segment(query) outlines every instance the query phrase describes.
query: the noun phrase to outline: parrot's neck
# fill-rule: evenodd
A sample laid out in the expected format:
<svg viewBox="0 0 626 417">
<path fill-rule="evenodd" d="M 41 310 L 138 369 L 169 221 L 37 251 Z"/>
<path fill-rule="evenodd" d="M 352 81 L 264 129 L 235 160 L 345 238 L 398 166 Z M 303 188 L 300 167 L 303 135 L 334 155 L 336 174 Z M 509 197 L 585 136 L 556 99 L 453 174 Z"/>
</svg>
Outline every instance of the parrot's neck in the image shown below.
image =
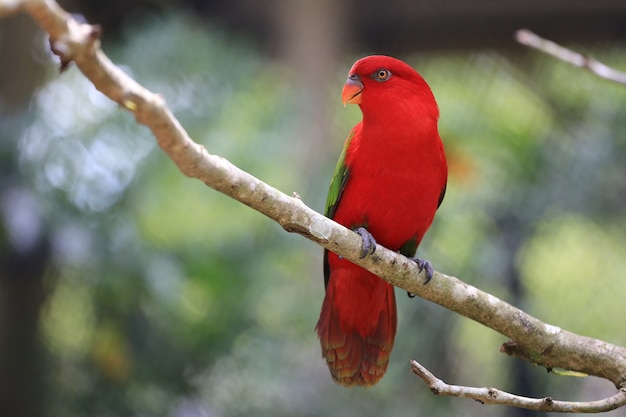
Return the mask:
<svg viewBox="0 0 626 417">
<path fill-rule="evenodd" d="M 434 99 L 427 101 L 407 101 L 398 100 L 390 102 L 383 102 L 376 106 L 361 104 L 361 108 L 363 116 L 363 128 L 365 132 L 378 130 L 383 136 L 388 136 L 392 131 L 397 134 L 402 134 L 412 136 L 419 135 L 421 131 L 424 135 L 432 134 L 433 130 L 437 131 L 437 124 L 439 116 L 438 107 Z"/>
</svg>

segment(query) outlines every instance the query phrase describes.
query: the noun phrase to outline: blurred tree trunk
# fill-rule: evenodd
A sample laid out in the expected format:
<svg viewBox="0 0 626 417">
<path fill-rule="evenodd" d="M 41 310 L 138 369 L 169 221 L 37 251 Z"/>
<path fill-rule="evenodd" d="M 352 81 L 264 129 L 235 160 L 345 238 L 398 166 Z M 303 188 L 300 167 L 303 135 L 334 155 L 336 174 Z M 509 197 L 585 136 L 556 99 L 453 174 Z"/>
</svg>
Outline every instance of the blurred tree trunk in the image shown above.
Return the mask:
<svg viewBox="0 0 626 417">
<path fill-rule="evenodd" d="M 526 296 L 516 260 L 523 245 L 528 239 L 531 234 L 532 225 L 526 224 L 510 214 L 504 214 L 497 218 L 498 229 L 502 231 L 501 244 L 504 249 L 502 253 L 505 266 L 503 278 L 511 296 L 510 302 L 514 305 L 522 308 L 526 300 Z M 516 394 L 536 398 L 540 398 L 545 392 L 545 386 L 539 381 L 533 379 L 528 362 L 518 359 L 512 359 L 510 372 L 512 384 L 511 391 Z M 544 417 L 547 413 L 513 407 L 510 411 L 510 417 Z"/>
<path fill-rule="evenodd" d="M 33 57 L 38 30 L 30 18 L 24 15 L 3 19 L 0 29 L 0 83 L 0 416 L 35 417 L 44 415 L 44 378 L 43 351 L 39 336 L 39 316 L 44 297 L 42 277 L 50 256 L 48 240 L 43 227 L 36 201 L 22 183 L 17 162 L 16 141 L 27 117 L 27 104 L 43 73 L 43 68 Z M 19 73 L 19 79 L 14 78 Z"/>
<path fill-rule="evenodd" d="M 301 147 L 302 166 L 304 171 L 313 172 L 321 166 L 328 155 L 321 149 L 339 149 L 344 138 L 333 137 L 332 112 L 339 108 L 341 86 L 338 82 L 339 69 L 343 69 L 346 75 L 353 62 L 338 62 L 346 42 L 346 34 L 342 25 L 346 5 L 346 1 L 324 0 L 275 0 L 273 17 L 276 21 L 274 36 L 276 40 L 277 52 L 292 70 L 293 84 L 297 91 L 297 126 L 294 126 L 297 142 Z M 337 107 L 328 106 L 329 94 L 334 93 L 336 98 Z M 338 151 L 332 150 L 332 160 L 338 156 Z"/>
</svg>

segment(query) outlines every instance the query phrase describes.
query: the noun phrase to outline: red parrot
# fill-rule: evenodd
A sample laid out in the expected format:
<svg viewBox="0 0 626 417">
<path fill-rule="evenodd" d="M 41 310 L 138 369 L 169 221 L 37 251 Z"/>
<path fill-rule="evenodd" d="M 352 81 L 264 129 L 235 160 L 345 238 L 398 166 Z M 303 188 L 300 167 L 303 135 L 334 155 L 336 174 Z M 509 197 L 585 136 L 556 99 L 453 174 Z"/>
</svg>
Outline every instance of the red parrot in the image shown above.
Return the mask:
<svg viewBox="0 0 626 417">
<path fill-rule="evenodd" d="M 348 136 L 332 179 L 326 205 L 326 216 L 360 234 L 363 238 L 362 257 L 373 252 L 377 243 L 411 258 L 433 220 L 436 211 L 444 198 L 447 180 L 447 165 L 443 145 L 438 132 L 439 110 L 430 88 L 421 76 L 409 65 L 392 57 L 375 55 L 360 59 L 353 65 L 342 91 L 343 103 L 359 104 L 363 117 Z M 394 288 L 377 276 L 325 249 L 324 260 L 325 296 L 316 328 L 324 357 L 334 380 L 343 386 L 374 385 L 381 379 L 387 368 L 396 333 L 397 319 Z M 434 270 L 428 261 L 412 258 L 425 270 L 429 281 Z"/>
</svg>

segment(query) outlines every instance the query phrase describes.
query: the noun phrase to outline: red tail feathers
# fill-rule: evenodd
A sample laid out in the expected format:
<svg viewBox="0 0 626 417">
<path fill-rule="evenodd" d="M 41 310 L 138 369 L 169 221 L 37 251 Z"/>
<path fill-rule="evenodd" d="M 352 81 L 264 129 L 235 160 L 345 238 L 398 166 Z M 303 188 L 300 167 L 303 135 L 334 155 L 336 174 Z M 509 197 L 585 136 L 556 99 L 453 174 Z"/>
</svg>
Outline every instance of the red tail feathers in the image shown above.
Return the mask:
<svg viewBox="0 0 626 417">
<path fill-rule="evenodd" d="M 386 371 L 396 332 L 397 320 L 394 288 L 377 276 L 346 262 L 346 267 L 334 269 L 330 275 L 322 308 L 316 328 L 322 348 L 322 355 L 326 360 L 332 376 L 337 383 L 346 386 L 364 385 L 369 386 L 376 384 L 382 377 Z"/>
</svg>

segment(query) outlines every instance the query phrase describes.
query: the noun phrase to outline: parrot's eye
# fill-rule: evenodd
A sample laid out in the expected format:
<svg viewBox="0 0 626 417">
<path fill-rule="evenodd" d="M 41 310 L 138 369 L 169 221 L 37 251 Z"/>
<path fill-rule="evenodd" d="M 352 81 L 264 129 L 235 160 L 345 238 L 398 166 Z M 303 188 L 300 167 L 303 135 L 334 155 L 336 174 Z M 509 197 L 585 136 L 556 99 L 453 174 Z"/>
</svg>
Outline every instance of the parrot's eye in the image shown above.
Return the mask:
<svg viewBox="0 0 626 417">
<path fill-rule="evenodd" d="M 372 79 L 373 77 L 376 81 L 381 82 L 387 81 L 390 77 L 391 76 L 391 72 L 389 70 L 385 69 L 379 69 L 372 74 Z"/>
</svg>

